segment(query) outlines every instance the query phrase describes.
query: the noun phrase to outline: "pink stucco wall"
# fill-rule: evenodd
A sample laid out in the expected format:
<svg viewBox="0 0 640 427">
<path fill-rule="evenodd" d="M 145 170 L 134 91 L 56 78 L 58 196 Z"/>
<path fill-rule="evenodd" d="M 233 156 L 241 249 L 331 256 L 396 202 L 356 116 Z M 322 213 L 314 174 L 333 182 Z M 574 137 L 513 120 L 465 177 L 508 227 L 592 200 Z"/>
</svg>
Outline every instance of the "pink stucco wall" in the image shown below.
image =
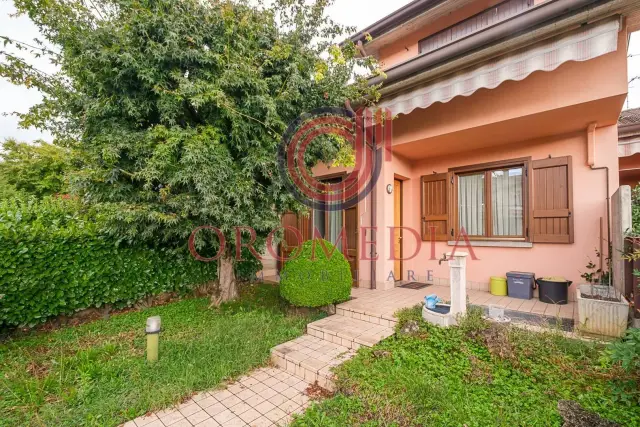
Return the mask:
<svg viewBox="0 0 640 427">
<path fill-rule="evenodd" d="M 468 97 L 457 97 L 446 103 L 437 103 L 426 109 L 417 109 L 408 115 L 401 115 L 394 122 L 394 145 L 398 145 L 397 152 L 411 159 L 446 154 L 452 145 L 461 139 L 465 139 L 465 149 L 475 149 L 489 146 L 506 144 L 512 141 L 538 138 L 585 129 L 592 121 L 601 126 L 616 124 L 627 92 L 627 36 L 624 30 L 619 33 L 617 51 L 583 62 L 569 62 L 550 72 L 536 72 L 521 81 L 508 81 L 493 90 L 481 89 Z"/>
<path fill-rule="evenodd" d="M 534 159 L 572 155 L 573 167 L 575 244 L 547 244 L 535 243 L 531 248 L 489 247 L 472 247 L 478 260 L 468 260 L 467 279 L 471 282 L 487 284 L 492 275 L 503 276 L 508 271 L 521 271 L 534 272 L 538 276 L 563 276 L 577 283 L 590 257 L 596 262 L 594 249 L 600 247 L 600 218 L 606 219 L 606 183 L 604 170 L 592 170 L 586 163 L 587 132 L 577 132 L 572 134 L 521 142 L 486 150 L 478 150 L 414 162 L 409 171 L 405 160 L 395 159 L 393 169 L 410 178 L 404 182 L 404 225 L 420 231 L 420 176 L 438 172 L 446 172 L 449 168 L 505 159 L 530 156 Z M 616 163 L 617 128 L 613 125 L 597 130 L 597 150 L 598 166 L 609 166 L 611 170 L 610 193 L 617 188 Z M 436 278 L 448 278 L 447 264 L 439 265 L 432 257 L 430 242 L 420 242 L 420 250 L 414 259 L 406 260 L 403 267 L 405 278 L 408 270 L 415 271 L 416 278 L 426 276 L 426 270 L 432 270 Z M 405 233 L 403 250 L 407 256 L 414 253 L 417 244 L 411 233 Z M 451 251 L 453 247 L 444 242 L 435 242 L 435 257 L 440 258 L 443 253 Z M 602 232 L 606 240 L 606 226 Z M 459 249 L 468 252 L 468 247 Z"/>
<path fill-rule="evenodd" d="M 585 62 L 567 63 L 552 72 L 537 72 L 520 82 L 506 82 L 492 90 L 481 90 L 468 97 L 458 97 L 444 104 L 435 104 L 426 109 L 420 109 L 394 120 L 393 162 L 385 163 L 375 189 L 377 200 L 376 212 L 378 229 L 377 250 L 380 258 L 375 262 L 377 287 L 394 286 L 386 280 L 393 269 L 392 251 L 393 243 L 388 228 L 393 226 L 393 195 L 386 192 L 386 187 L 396 178 L 403 179 L 403 225 L 419 232 L 421 223 L 420 200 L 420 177 L 435 172 L 446 172 L 450 168 L 513 158 L 530 156 L 535 160 L 549 157 L 572 156 L 573 172 L 574 244 L 550 244 L 534 243 L 529 247 L 472 247 L 478 260 L 469 260 L 467 274 L 471 287 L 486 286 L 491 275 L 503 275 L 508 271 L 532 271 L 538 276 L 564 276 L 578 284 L 590 256 L 595 263 L 595 249 L 600 247 L 600 218 L 605 219 L 601 234 L 606 238 L 607 199 L 605 170 L 593 170 L 587 163 L 587 128 L 595 122 L 595 167 L 609 167 L 610 195 L 618 188 L 617 130 L 616 123 L 627 92 L 627 70 L 626 65 L 627 33 L 624 27 L 619 34 L 617 51 Z M 413 270 L 417 279 L 424 279 L 428 270 L 433 270 L 434 278 L 448 278 L 448 268 L 432 259 L 430 242 L 421 242 L 422 246 L 415 258 L 403 262 L 403 278 L 407 279 L 407 270 Z M 416 53 L 418 40 L 441 28 L 435 25 L 383 49 L 381 54 L 388 64 L 403 60 Z M 459 10 L 454 20 L 469 16 L 495 2 L 475 2 Z M 360 203 L 360 225 L 368 227 L 371 213 L 371 195 Z M 369 286 L 371 262 L 360 261 L 361 286 Z M 405 256 L 413 253 L 417 245 L 410 232 L 404 234 L 403 249 Z M 453 249 L 445 242 L 436 242 L 435 258 Z M 318 176 L 336 171 L 321 166 L 313 172 Z M 449 18 L 445 17 L 442 26 L 450 25 Z"/>
</svg>

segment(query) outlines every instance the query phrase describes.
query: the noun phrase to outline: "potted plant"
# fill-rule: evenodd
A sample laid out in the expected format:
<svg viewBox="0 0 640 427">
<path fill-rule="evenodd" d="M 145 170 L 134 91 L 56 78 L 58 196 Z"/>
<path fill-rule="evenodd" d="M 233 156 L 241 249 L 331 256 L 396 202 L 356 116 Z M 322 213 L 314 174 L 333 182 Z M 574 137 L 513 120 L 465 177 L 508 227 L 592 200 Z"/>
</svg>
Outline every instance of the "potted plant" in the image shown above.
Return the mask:
<svg viewBox="0 0 640 427">
<path fill-rule="evenodd" d="M 625 333 L 628 324 L 629 304 L 622 294 L 610 285 L 609 259 L 606 259 L 607 271 L 600 269 L 590 260 L 586 267 L 587 271 L 580 276 L 588 282 L 577 287 L 577 297 L 580 331 L 588 333 L 616 337 L 620 337 Z M 599 259 L 603 255 L 596 249 L 596 254 Z"/>
</svg>

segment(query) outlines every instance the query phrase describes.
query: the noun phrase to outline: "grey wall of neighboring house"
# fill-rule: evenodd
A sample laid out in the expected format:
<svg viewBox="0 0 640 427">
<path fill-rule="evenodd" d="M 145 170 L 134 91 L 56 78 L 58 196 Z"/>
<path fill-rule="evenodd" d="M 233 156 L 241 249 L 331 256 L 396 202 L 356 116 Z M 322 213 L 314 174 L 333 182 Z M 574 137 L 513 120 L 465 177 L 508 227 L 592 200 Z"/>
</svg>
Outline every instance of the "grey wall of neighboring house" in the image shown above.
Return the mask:
<svg viewBox="0 0 640 427">
<path fill-rule="evenodd" d="M 622 258 L 624 251 L 625 237 L 632 229 L 631 191 L 631 187 L 627 185 L 622 185 L 614 194 L 611 201 L 612 241 L 612 273 L 613 285 L 620 293 L 624 294 L 625 290 L 625 264 Z"/>
</svg>

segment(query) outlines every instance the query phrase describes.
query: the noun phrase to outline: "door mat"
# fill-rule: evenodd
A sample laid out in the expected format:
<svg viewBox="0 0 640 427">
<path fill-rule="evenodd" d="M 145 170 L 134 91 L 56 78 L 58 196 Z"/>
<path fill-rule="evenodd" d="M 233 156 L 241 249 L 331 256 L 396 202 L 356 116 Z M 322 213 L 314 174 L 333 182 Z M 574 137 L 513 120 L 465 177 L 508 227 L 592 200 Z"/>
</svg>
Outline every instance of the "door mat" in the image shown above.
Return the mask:
<svg viewBox="0 0 640 427">
<path fill-rule="evenodd" d="M 413 289 L 417 290 L 418 289 L 422 289 L 429 286 L 433 286 L 431 284 L 415 282 L 409 282 L 399 286 L 397 287 L 404 288 Z"/>
</svg>

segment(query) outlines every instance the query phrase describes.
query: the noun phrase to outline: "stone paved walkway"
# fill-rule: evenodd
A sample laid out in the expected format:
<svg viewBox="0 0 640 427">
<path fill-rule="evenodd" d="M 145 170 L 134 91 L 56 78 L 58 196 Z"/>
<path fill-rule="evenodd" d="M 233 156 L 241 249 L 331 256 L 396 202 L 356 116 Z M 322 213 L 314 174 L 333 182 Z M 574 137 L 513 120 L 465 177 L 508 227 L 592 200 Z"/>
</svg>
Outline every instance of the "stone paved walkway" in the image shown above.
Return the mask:
<svg viewBox="0 0 640 427">
<path fill-rule="evenodd" d="M 354 356 L 360 346 L 370 347 L 392 334 L 395 320 L 389 321 L 376 316 L 357 316 L 348 308 L 342 309 L 342 304 L 337 307 L 337 314 L 307 325 L 307 334 L 273 348 L 271 354 L 272 363 L 275 367 L 258 369 L 240 379 L 223 390 L 215 390 L 198 394 L 180 405 L 127 422 L 123 427 L 170 427 L 249 426 L 254 427 L 287 425 L 295 414 L 301 414 L 311 402 L 305 391 L 313 384 L 328 390 L 335 390 L 333 368 Z"/>
<path fill-rule="evenodd" d="M 304 392 L 311 384 L 279 368 L 260 368 L 243 377 L 223 390 L 200 393 L 179 406 L 174 407 L 139 418 L 124 424 L 124 427 L 184 427 L 253 426 L 257 427 L 287 425 L 294 414 L 302 413 L 309 404 L 309 398 Z"/>
<path fill-rule="evenodd" d="M 198 394 L 179 406 L 161 411 L 126 423 L 124 427 L 140 427 L 277 426 L 287 425 L 295 414 L 303 413 L 310 403 L 306 390 L 313 384 L 329 390 L 335 389 L 333 368 L 354 356 L 360 346 L 371 347 L 394 333 L 394 327 L 397 321 L 394 314 L 398 309 L 418 305 L 426 294 L 435 293 L 446 300 L 450 288 L 442 286 L 431 286 L 420 290 L 396 288 L 387 291 L 363 289 L 353 289 L 351 300 L 337 306 L 336 315 L 307 324 L 307 334 L 274 347 L 271 352 L 272 363 L 275 367 L 258 369 L 240 379 L 223 390 L 215 390 Z M 508 308 L 525 311 L 522 306 L 529 303 L 528 310 L 534 313 L 539 301 L 535 300 L 518 300 L 521 306 L 514 308 L 509 297 L 494 297 L 486 292 L 469 290 L 471 304 L 502 304 Z M 573 307 L 554 306 L 552 315 L 569 318 L 573 317 Z M 545 305 L 537 314 L 545 316 L 550 309 Z"/>
</svg>

